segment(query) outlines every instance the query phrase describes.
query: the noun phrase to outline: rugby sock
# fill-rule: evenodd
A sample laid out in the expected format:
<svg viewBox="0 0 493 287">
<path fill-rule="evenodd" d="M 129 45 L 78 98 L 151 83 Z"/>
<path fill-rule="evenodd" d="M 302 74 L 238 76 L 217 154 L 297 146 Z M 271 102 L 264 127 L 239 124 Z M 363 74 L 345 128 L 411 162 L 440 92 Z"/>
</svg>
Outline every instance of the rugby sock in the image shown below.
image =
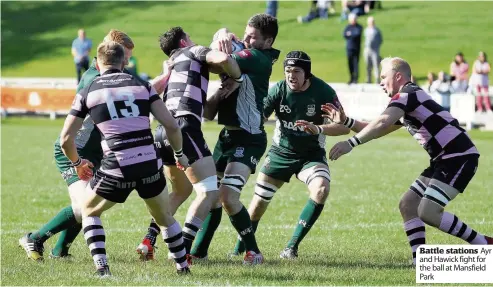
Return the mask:
<svg viewBox="0 0 493 287">
<path fill-rule="evenodd" d="M 414 265 L 416 262 L 416 251 L 420 245 L 425 244 L 425 223 L 418 217 L 409 220 L 404 223 L 404 229 L 407 235 L 407 236 L 412 251 Z"/>
<path fill-rule="evenodd" d="M 33 232 L 30 236 L 31 239 L 42 243 L 55 234 L 72 226 L 78 223 L 77 222 L 71 206 L 63 208 L 54 218 L 52 218 L 49 222 L 43 226 L 37 231 Z"/>
<path fill-rule="evenodd" d="M 215 232 L 220 224 L 222 216 L 222 207 L 217 208 L 213 208 L 207 216 L 197 234 L 194 245 L 191 252 L 192 255 L 198 257 L 203 257 L 207 256 L 209 247 Z"/>
<path fill-rule="evenodd" d="M 108 265 L 106 254 L 105 243 L 105 233 L 103 228 L 102 223 L 100 218 L 95 216 L 91 216 L 89 217 L 83 218 L 82 222 L 84 237 L 89 248 L 95 265 L 97 269 L 103 268 Z"/>
<path fill-rule="evenodd" d="M 292 236 L 287 245 L 288 248 L 292 248 L 297 249 L 299 245 L 303 239 L 309 231 L 318 218 L 324 208 L 324 204 L 318 204 L 310 198 L 302 211 L 301 215 L 300 215 L 298 223 Z"/>
<path fill-rule="evenodd" d="M 82 224 L 80 223 L 76 223 L 76 224 L 66 229 L 61 232 L 56 244 L 52 251 L 52 254 L 56 256 L 66 256 L 71 245 L 81 230 L 82 228 Z"/>
<path fill-rule="evenodd" d="M 154 219 L 152 219 L 150 224 L 148 228 L 148 232 L 145 237 L 144 239 L 149 239 L 150 242 L 152 246 L 154 246 L 156 242 L 157 237 L 161 231 L 159 226 L 156 223 Z"/>
<path fill-rule="evenodd" d="M 185 250 L 183 237 L 181 228 L 178 222 L 175 221 L 172 225 L 162 230 L 162 236 L 176 264 L 177 269 L 181 269 L 187 267 L 188 265 L 186 258 L 186 254 Z"/>
<path fill-rule="evenodd" d="M 241 254 L 245 252 L 245 246 L 239 235 L 233 252 L 233 253 L 237 254 Z M 252 219 L 252 227 L 255 233 L 257 230 L 257 226 L 258 228 L 259 221 L 253 221 Z"/>
<path fill-rule="evenodd" d="M 471 244 L 487 244 L 487 241 L 484 235 L 481 234 L 472 229 L 466 224 L 464 223 L 454 215 L 447 212 L 443 212 L 441 222 L 439 228 L 442 231 L 455 236 L 464 240 Z"/>
<path fill-rule="evenodd" d="M 249 214 L 245 207 L 243 205 L 242 208 L 237 214 L 229 216 L 231 222 L 241 237 L 244 243 L 245 249 L 249 251 L 253 251 L 258 254 L 260 251 L 258 248 L 256 241 L 255 236 Z"/>
<path fill-rule="evenodd" d="M 183 230 L 183 238 L 186 251 L 186 254 L 190 254 L 192 244 L 196 236 L 197 232 L 200 228 L 202 225 L 203 221 L 199 218 L 193 216 L 186 219 Z"/>
</svg>

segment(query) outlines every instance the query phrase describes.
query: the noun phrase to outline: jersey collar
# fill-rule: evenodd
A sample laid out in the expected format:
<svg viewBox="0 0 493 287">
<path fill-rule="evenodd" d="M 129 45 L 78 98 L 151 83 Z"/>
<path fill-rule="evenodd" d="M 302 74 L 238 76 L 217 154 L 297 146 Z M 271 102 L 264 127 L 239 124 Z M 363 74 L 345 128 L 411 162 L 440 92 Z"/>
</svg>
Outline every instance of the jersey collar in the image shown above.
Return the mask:
<svg viewBox="0 0 493 287">
<path fill-rule="evenodd" d="M 110 69 L 106 71 L 102 74 L 100 75 L 104 75 L 116 73 L 122 73 L 122 71 L 118 69 Z"/>
</svg>

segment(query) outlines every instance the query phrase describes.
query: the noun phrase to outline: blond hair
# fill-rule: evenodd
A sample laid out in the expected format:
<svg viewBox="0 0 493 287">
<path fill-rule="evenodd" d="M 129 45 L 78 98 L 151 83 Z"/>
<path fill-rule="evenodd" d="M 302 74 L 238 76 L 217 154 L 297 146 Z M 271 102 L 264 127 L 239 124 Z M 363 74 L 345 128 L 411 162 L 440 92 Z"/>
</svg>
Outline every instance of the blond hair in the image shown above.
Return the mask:
<svg viewBox="0 0 493 287">
<path fill-rule="evenodd" d="M 409 66 L 408 62 L 401 58 L 397 57 L 385 57 L 381 62 L 381 66 L 383 67 L 389 65 L 393 71 L 401 73 L 402 75 L 406 77 L 410 80 L 412 76 L 410 65 Z"/>
<path fill-rule="evenodd" d="M 134 44 L 131 38 L 125 33 L 121 31 L 115 29 L 111 29 L 104 39 L 105 42 L 112 41 L 122 45 L 126 48 L 130 50 L 134 49 Z"/>
<path fill-rule="evenodd" d="M 101 43 L 100 43 L 97 49 L 97 58 L 100 63 L 105 66 L 115 66 L 120 67 L 124 62 L 125 52 L 124 47 L 120 44 L 114 41 L 106 41 Z"/>
</svg>

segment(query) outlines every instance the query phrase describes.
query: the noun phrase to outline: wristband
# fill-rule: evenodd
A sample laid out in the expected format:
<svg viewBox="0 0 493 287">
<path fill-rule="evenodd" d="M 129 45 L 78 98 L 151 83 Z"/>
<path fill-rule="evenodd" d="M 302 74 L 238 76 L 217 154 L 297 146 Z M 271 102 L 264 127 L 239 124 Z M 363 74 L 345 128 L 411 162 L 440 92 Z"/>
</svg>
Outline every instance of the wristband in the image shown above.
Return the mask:
<svg viewBox="0 0 493 287">
<path fill-rule="evenodd" d="M 233 79 L 238 83 L 242 83 L 243 82 L 245 77 L 244 74 L 241 74 L 240 77 Z"/>
<path fill-rule="evenodd" d="M 348 142 L 352 148 L 353 148 L 361 144 L 361 143 L 360 139 L 355 136 L 354 136 L 349 139 L 348 138 Z"/>
<path fill-rule="evenodd" d="M 318 132 L 318 134 L 322 134 L 323 132 L 323 128 L 317 125 L 316 125 Z"/>
<path fill-rule="evenodd" d="M 71 162 L 71 166 L 73 167 L 77 167 L 77 166 L 81 165 L 82 161 L 83 160 L 79 157 L 75 162 Z"/>
<path fill-rule="evenodd" d="M 349 117 L 346 117 L 346 119 L 343 124 L 345 127 L 346 125 L 346 127 L 351 129 L 354 125 L 356 121 L 353 119 Z"/>
<path fill-rule="evenodd" d="M 183 155 L 183 149 L 181 149 L 177 151 L 174 151 L 174 156 L 178 158 L 181 158 Z"/>
</svg>

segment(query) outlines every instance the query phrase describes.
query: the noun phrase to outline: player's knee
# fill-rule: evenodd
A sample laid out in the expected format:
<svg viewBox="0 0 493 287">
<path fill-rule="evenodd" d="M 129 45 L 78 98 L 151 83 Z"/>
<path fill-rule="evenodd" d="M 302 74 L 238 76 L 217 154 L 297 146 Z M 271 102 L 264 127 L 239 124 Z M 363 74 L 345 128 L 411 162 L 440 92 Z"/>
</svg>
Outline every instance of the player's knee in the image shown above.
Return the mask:
<svg viewBox="0 0 493 287">
<path fill-rule="evenodd" d="M 326 200 L 328 196 L 330 190 L 328 185 L 319 185 L 317 186 L 312 188 L 310 192 L 310 196 L 316 203 L 323 204 Z"/>
<path fill-rule="evenodd" d="M 265 212 L 269 204 L 270 203 L 263 200 L 259 197 L 258 198 L 257 196 L 258 200 L 251 201 L 253 205 L 249 206 L 248 212 L 249 210 L 250 217 L 252 221 L 259 221 Z"/>
<path fill-rule="evenodd" d="M 399 208 L 401 215 L 406 216 L 412 213 L 416 214 L 418 206 L 420 202 L 419 198 L 415 203 L 410 196 L 409 197 L 411 191 L 406 191 L 408 192 L 404 193 L 399 202 Z"/>
<path fill-rule="evenodd" d="M 221 181 L 221 186 L 226 189 L 236 192 L 236 193 L 240 194 L 243 188 L 246 183 L 246 178 L 239 174 L 225 174 Z"/>
<path fill-rule="evenodd" d="M 278 188 L 276 186 L 265 181 L 258 181 L 256 182 L 255 191 L 255 195 L 259 197 L 262 201 L 269 202 L 271 201 L 274 195 Z"/>
<path fill-rule="evenodd" d="M 102 211 L 99 208 L 95 207 L 82 207 L 81 209 L 82 217 L 88 217 L 92 216 L 99 217 L 102 215 Z"/>
<path fill-rule="evenodd" d="M 217 181 L 217 176 L 215 175 L 208 177 L 197 183 L 193 184 L 193 188 L 194 188 L 196 192 L 201 193 L 205 193 L 218 190 Z"/>
<path fill-rule="evenodd" d="M 314 182 L 318 183 L 319 184 L 323 184 L 327 185 L 329 184 L 331 180 L 330 175 L 330 171 L 325 167 L 314 167 L 312 171 L 311 169 L 311 174 L 308 175 L 304 181 L 307 186 L 309 186 Z M 320 181 L 324 181 L 325 180 L 328 182 L 324 183 L 319 183 Z"/>
<path fill-rule="evenodd" d="M 440 224 L 441 219 L 441 215 L 443 211 L 444 210 L 430 200 L 425 198 L 423 198 L 420 203 L 417 210 L 418 216 L 423 222 L 431 226 L 438 227 Z"/>
</svg>

